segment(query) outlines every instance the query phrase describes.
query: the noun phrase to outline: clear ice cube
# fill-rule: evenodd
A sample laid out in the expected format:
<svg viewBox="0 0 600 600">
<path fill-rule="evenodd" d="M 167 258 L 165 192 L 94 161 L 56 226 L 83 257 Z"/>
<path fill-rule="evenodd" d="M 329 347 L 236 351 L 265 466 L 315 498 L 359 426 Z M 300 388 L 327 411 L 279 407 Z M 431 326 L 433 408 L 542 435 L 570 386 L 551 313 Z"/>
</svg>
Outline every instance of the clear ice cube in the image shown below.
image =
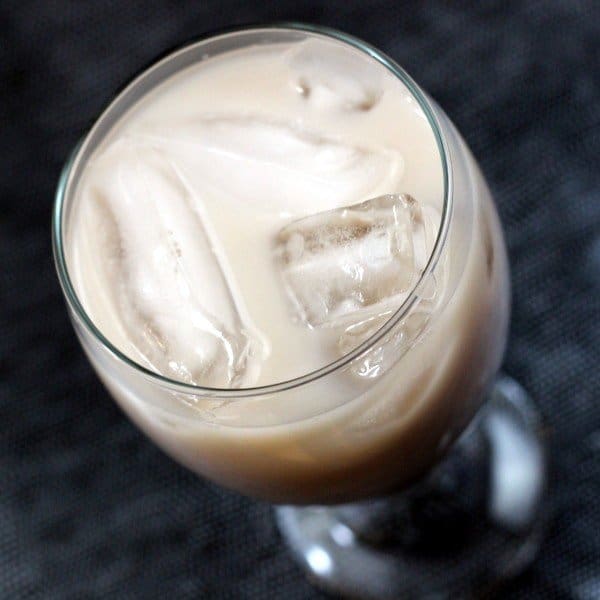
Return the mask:
<svg viewBox="0 0 600 600">
<path fill-rule="evenodd" d="M 351 368 L 354 373 L 360 377 L 367 378 L 376 378 L 386 371 L 403 356 L 406 351 L 410 348 L 427 329 L 433 312 L 426 307 L 419 306 L 413 310 L 386 335 L 371 348 L 353 361 Z M 338 340 L 338 348 L 341 355 L 347 354 L 378 331 L 392 315 L 392 311 L 384 314 L 377 315 L 347 327 L 340 336 Z"/>
<path fill-rule="evenodd" d="M 291 301 L 295 318 L 310 327 L 352 325 L 386 313 L 401 304 L 423 270 L 428 257 L 427 236 L 422 210 L 414 198 L 406 194 L 380 196 L 355 205 L 319 213 L 293 222 L 281 230 L 277 236 L 275 252 L 286 292 Z"/>
<path fill-rule="evenodd" d="M 383 92 L 381 72 L 362 54 L 323 40 L 307 40 L 288 50 L 286 59 L 294 77 L 296 89 L 307 102 L 316 109 L 334 109 L 350 111 L 367 111 L 377 104 Z"/>
<path fill-rule="evenodd" d="M 217 387 L 234 387 L 253 383 L 257 378 L 264 350 L 262 341 L 249 322 L 241 316 L 239 299 L 235 298 L 222 267 L 215 243 L 207 231 L 201 201 L 169 156 L 147 145 L 121 141 L 112 145 L 99 157 L 97 174 L 90 187 L 96 209 L 107 232 L 103 238 L 113 240 L 103 255 L 105 273 L 109 278 L 109 292 L 121 320 L 121 326 L 136 358 L 160 373 L 188 383 Z"/>
<path fill-rule="evenodd" d="M 432 316 L 442 305 L 448 277 L 448 262 L 446 256 L 441 256 L 434 268 L 419 284 L 415 291 L 415 300 L 406 315 L 397 323 L 386 334 L 352 362 L 351 371 L 363 378 L 375 378 L 391 368 L 429 329 Z M 338 349 L 341 355 L 349 353 L 379 331 L 392 316 L 399 304 L 390 309 L 376 314 L 368 315 L 345 328 L 338 339 Z M 434 209 L 424 210 L 425 252 L 428 257 L 435 243 L 436 225 L 439 221 L 439 216 Z"/>
<path fill-rule="evenodd" d="M 156 123 L 151 134 L 138 135 L 143 140 L 167 151 L 184 167 L 191 178 L 197 173 L 201 174 L 196 184 L 200 189 L 217 195 L 225 201 L 229 199 L 250 203 L 266 214 L 270 211 L 283 212 L 299 216 L 345 203 L 349 204 L 374 194 L 380 189 L 396 188 L 403 171 L 403 159 L 396 150 L 381 148 L 363 148 L 285 123 L 247 116 L 200 117 L 168 124 Z M 298 203 L 298 197 L 303 197 L 303 203 Z"/>
</svg>

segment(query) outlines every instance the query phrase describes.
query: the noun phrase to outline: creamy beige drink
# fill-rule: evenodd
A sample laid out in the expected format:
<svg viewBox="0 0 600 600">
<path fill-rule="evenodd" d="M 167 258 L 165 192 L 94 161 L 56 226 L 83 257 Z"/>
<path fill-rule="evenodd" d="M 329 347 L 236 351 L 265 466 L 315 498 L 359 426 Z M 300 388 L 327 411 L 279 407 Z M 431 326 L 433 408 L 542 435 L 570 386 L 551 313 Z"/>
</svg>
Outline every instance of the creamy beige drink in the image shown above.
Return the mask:
<svg viewBox="0 0 600 600">
<path fill-rule="evenodd" d="M 276 502 L 345 502 L 407 484 L 432 464 L 469 421 L 500 361 L 505 341 L 508 313 L 507 264 L 499 224 L 486 187 L 468 151 L 448 121 L 441 124 L 456 153 L 451 193 L 445 194 L 445 168 L 431 123 L 414 95 L 395 75 L 362 51 L 317 37 L 288 43 L 255 45 L 196 62 L 153 87 L 115 123 L 80 168 L 79 178 L 71 183 L 71 209 L 65 219 L 64 245 L 71 282 L 83 310 L 108 343 L 100 343 L 76 315 L 77 332 L 97 372 L 126 413 L 164 449 L 188 467 L 220 483 Z M 109 344 L 145 370 L 137 369 L 108 349 Z M 363 352 L 343 360 L 362 343 Z M 317 375 L 284 384 L 319 370 Z"/>
</svg>

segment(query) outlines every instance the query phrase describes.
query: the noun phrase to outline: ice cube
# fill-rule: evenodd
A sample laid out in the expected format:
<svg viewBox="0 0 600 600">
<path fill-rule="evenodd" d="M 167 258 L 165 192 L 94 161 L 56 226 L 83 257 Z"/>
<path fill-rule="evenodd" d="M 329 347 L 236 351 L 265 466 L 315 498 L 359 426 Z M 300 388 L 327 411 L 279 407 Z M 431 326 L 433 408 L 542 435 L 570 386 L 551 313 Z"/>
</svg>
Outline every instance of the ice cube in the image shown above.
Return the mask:
<svg viewBox="0 0 600 600">
<path fill-rule="evenodd" d="M 353 361 L 351 368 L 354 373 L 360 377 L 367 378 L 376 378 L 389 369 L 395 362 L 399 360 L 427 329 L 433 312 L 418 305 L 399 323 L 375 345 Z M 394 313 L 390 311 L 387 313 L 379 314 L 345 328 L 338 341 L 338 348 L 341 355 L 347 354 L 377 332 Z"/>
<path fill-rule="evenodd" d="M 276 240 L 275 253 L 285 290 L 291 301 L 295 318 L 310 327 L 352 325 L 386 313 L 400 305 L 416 282 L 428 259 L 427 234 L 422 210 L 414 198 L 406 194 L 391 194 L 377 197 L 361 203 L 316 214 L 293 222 L 280 231 Z"/>
<path fill-rule="evenodd" d="M 189 186 L 176 165 L 168 155 L 143 144 L 121 141 L 110 146 L 98 160 L 98 171 L 90 186 L 92 198 L 104 217 L 103 227 L 111 229 L 111 238 L 118 241 L 118 251 L 101 257 L 112 265 L 106 271 L 112 279 L 107 290 L 120 317 L 125 336 L 131 344 L 130 353 L 159 373 L 185 382 L 216 387 L 234 387 L 253 383 L 258 376 L 264 349 L 260 336 L 242 313 L 241 300 L 235 297 L 224 272 L 216 241 L 210 236 L 200 198 Z"/>
<path fill-rule="evenodd" d="M 415 291 L 415 298 L 406 315 L 386 334 L 352 362 L 351 369 L 358 377 L 369 378 L 378 377 L 396 363 L 429 329 L 432 317 L 441 308 L 446 297 L 444 293 L 447 284 L 448 272 L 448 263 L 447 256 L 441 256 L 433 269 L 419 283 Z M 391 309 L 363 317 L 345 328 L 338 339 L 338 349 L 342 356 L 352 351 L 383 327 L 393 315 L 396 306 Z M 434 209 L 427 207 L 423 211 L 426 256 L 428 256 L 434 245 L 436 235 L 436 225 L 439 221 L 439 216 Z"/>
<path fill-rule="evenodd" d="M 223 116 L 219 117 L 204 117 L 166 124 L 156 123 L 150 133 L 138 136 L 169 152 L 187 171 L 190 177 L 201 174 L 196 186 L 224 198 L 251 204 L 266 214 L 270 211 L 283 212 L 298 216 L 344 204 L 350 204 L 362 198 L 376 195 L 382 189 L 395 189 L 403 171 L 403 159 L 396 150 L 381 148 L 363 148 L 326 137 L 302 128 L 250 116 Z M 304 200 L 298 204 L 298 196 Z"/>
<path fill-rule="evenodd" d="M 288 52 L 286 58 L 291 70 L 297 92 L 314 108 L 324 110 L 368 111 L 378 102 L 383 92 L 381 69 L 377 69 L 373 62 L 360 53 L 324 40 L 307 40 L 293 47 Z"/>
</svg>

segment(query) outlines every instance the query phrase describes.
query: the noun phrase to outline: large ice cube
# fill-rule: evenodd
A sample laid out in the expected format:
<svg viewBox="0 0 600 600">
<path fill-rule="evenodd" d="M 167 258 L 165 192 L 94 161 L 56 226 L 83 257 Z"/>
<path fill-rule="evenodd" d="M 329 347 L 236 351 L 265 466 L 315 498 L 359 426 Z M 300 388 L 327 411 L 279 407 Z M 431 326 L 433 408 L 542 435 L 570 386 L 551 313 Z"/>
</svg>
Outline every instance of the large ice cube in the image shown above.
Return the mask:
<svg viewBox="0 0 600 600">
<path fill-rule="evenodd" d="M 361 53 L 324 40 L 307 40 L 289 49 L 286 58 L 291 70 L 296 89 L 311 106 L 317 109 L 333 109 L 351 111 L 367 111 L 378 102 L 382 94 L 382 68 L 377 69 L 372 60 Z"/>
<path fill-rule="evenodd" d="M 422 210 L 414 198 L 406 194 L 396 194 L 377 197 L 355 205 L 319 213 L 293 222 L 282 229 L 277 237 L 275 252 L 286 292 L 291 301 L 295 318 L 311 327 L 350 325 L 387 313 L 400 305 L 407 295 L 424 268 L 428 257 L 428 235 Z"/>
<path fill-rule="evenodd" d="M 143 139 L 169 152 L 193 177 L 195 172 L 202 174 L 197 186 L 238 202 L 251 203 L 266 215 L 271 211 L 299 216 L 355 202 L 362 198 L 376 195 L 380 189 L 395 189 L 403 171 L 403 159 L 395 150 L 380 148 L 364 148 L 344 143 L 289 124 L 247 116 L 204 117 L 166 124 L 157 122 L 149 133 L 139 134 Z"/>
<path fill-rule="evenodd" d="M 104 224 L 114 241 L 112 252 L 102 253 L 106 271 L 110 276 L 109 289 L 134 356 L 162 374 L 190 383 L 221 387 L 239 386 L 253 383 L 258 376 L 264 348 L 260 338 L 246 318 L 242 318 L 240 298 L 235 298 L 222 268 L 217 245 L 207 228 L 201 202 L 169 156 L 149 146 L 121 140 L 113 145 L 98 159 L 98 169 L 90 187 L 97 208 L 104 215 Z"/>
</svg>

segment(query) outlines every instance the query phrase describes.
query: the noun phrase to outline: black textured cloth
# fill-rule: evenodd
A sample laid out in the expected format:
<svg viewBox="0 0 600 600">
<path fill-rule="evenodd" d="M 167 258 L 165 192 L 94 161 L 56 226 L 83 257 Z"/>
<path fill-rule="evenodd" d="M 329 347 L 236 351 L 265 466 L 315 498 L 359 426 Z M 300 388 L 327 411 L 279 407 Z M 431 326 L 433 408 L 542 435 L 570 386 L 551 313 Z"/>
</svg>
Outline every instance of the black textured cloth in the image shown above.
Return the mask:
<svg viewBox="0 0 600 600">
<path fill-rule="evenodd" d="M 0 598 L 273 598 L 298 599 L 323 597 L 307 583 L 286 552 L 273 521 L 270 507 L 230 493 L 190 474 L 162 454 L 133 427 L 117 409 L 88 365 L 70 326 L 51 260 L 50 217 L 56 181 L 69 151 L 114 94 L 137 71 L 166 50 L 222 26 L 259 21 L 298 20 L 332 26 L 364 38 L 398 60 L 443 106 L 473 149 L 492 187 L 505 228 L 512 266 L 514 306 L 505 370 L 524 384 L 537 401 L 547 421 L 552 452 L 554 521 L 535 566 L 506 591 L 506 597 L 600 599 L 600 63 L 600 4 L 572 0 L 478 3 L 364 1 L 176 2 L 89 2 L 2 0 L 0 10 Z"/>
</svg>

